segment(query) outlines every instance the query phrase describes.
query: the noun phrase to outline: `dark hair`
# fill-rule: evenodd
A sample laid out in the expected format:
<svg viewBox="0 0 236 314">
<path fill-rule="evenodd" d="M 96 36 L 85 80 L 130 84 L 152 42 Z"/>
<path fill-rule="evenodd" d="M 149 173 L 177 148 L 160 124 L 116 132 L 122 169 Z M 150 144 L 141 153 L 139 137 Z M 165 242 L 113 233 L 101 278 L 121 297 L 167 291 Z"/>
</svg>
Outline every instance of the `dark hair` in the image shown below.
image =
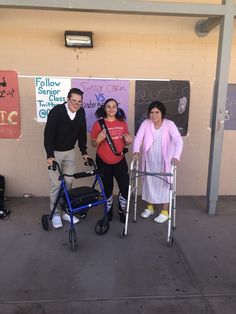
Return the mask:
<svg viewBox="0 0 236 314">
<path fill-rule="evenodd" d="M 148 109 L 148 114 L 150 114 L 150 113 L 153 108 L 155 108 L 159 109 L 162 115 L 162 120 L 165 117 L 166 113 L 166 109 L 164 104 L 160 101 L 155 101 L 151 103 L 150 102 Z"/>
<path fill-rule="evenodd" d="M 83 98 L 83 94 L 84 94 L 80 89 L 76 88 L 71 88 L 69 92 L 68 93 L 67 97 L 70 99 L 73 93 L 74 94 L 81 95 Z"/>
<path fill-rule="evenodd" d="M 106 100 L 103 105 L 102 105 L 96 110 L 95 114 L 96 118 L 106 118 L 107 116 L 105 109 L 106 105 L 111 101 L 114 101 L 116 104 L 117 108 L 117 112 L 115 116 L 116 119 L 122 121 L 126 120 L 125 112 L 120 108 L 119 109 L 118 103 L 114 98 L 110 98 Z"/>
</svg>

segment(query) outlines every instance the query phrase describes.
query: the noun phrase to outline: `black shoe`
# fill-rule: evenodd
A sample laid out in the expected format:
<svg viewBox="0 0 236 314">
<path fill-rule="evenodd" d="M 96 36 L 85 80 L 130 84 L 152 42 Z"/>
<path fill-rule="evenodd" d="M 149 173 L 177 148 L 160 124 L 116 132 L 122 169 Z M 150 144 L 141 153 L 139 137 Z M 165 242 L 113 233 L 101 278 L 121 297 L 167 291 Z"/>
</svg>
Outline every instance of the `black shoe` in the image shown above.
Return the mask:
<svg viewBox="0 0 236 314">
<path fill-rule="evenodd" d="M 122 211 L 117 211 L 119 216 L 120 220 L 121 223 L 125 223 L 126 217 L 125 218 L 125 213 Z"/>
<path fill-rule="evenodd" d="M 107 215 L 108 219 L 108 221 L 112 221 L 113 217 L 113 209 L 112 208 L 108 211 Z"/>
</svg>

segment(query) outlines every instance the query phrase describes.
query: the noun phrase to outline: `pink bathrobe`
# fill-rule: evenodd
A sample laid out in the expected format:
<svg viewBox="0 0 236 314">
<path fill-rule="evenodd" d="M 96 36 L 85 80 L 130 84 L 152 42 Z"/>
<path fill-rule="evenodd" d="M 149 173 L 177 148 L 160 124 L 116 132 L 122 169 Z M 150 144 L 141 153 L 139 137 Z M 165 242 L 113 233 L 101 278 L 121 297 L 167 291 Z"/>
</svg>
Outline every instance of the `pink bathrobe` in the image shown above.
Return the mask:
<svg viewBox="0 0 236 314">
<path fill-rule="evenodd" d="M 175 158 L 179 161 L 182 151 L 183 145 L 183 141 L 181 136 L 174 122 L 167 119 L 163 119 L 162 128 L 163 128 L 162 133 L 162 153 L 164 161 L 165 167 L 164 172 L 170 172 L 171 166 L 171 158 Z M 133 145 L 133 153 L 140 152 L 140 148 L 142 145 L 142 170 L 145 171 L 146 154 L 152 144 L 154 137 L 154 131 L 155 131 L 153 122 L 149 119 L 146 119 L 141 125 L 135 137 Z"/>
</svg>

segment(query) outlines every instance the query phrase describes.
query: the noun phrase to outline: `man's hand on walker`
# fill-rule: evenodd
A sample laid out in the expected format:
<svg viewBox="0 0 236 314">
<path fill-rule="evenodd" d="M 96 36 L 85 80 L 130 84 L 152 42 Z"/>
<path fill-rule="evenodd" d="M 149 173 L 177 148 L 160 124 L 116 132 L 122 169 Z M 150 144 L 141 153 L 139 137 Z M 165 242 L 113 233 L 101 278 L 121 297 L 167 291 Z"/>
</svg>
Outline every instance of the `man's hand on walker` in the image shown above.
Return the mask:
<svg viewBox="0 0 236 314">
<path fill-rule="evenodd" d="M 47 158 L 47 164 L 48 166 L 52 166 L 52 164 L 55 159 L 54 157 L 49 157 L 51 158 Z"/>
<path fill-rule="evenodd" d="M 86 155 L 82 155 L 82 157 L 86 162 L 87 160 L 89 159 L 87 158 L 92 159 L 89 155 L 85 154 Z"/>
</svg>

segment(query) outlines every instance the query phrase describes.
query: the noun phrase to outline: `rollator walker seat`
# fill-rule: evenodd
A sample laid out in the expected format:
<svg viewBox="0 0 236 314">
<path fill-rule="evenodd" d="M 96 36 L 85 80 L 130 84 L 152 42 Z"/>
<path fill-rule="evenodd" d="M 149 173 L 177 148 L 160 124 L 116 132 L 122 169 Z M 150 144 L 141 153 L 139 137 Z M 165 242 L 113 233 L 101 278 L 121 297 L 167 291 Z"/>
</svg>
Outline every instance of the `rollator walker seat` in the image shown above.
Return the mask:
<svg viewBox="0 0 236 314">
<path fill-rule="evenodd" d="M 70 200 L 71 206 L 73 209 L 83 205 L 96 202 L 99 199 L 100 193 L 99 191 L 91 187 L 87 186 L 82 186 L 84 187 L 78 187 L 68 191 L 68 196 Z M 64 199 L 66 202 L 66 198 L 64 195 Z"/>
<path fill-rule="evenodd" d="M 91 171 L 77 173 L 70 175 L 62 173 L 60 166 L 56 161 L 53 161 L 53 165 L 49 170 L 58 171 L 58 178 L 61 182 L 57 198 L 52 211 L 50 215 L 43 215 L 41 220 L 43 229 L 47 231 L 50 230 L 51 224 L 52 219 L 57 206 L 60 206 L 61 210 L 65 212 L 70 216 L 70 220 L 69 241 L 71 244 L 72 251 L 74 251 L 76 246 L 77 238 L 77 234 L 74 225 L 73 221 L 73 217 L 75 214 L 79 214 L 81 218 L 85 217 L 87 212 L 89 208 L 103 204 L 104 206 L 104 214 L 102 218 L 96 223 L 95 227 L 95 231 L 97 235 L 103 235 L 108 231 L 109 227 L 109 223 L 107 215 L 107 202 L 100 175 L 100 173 L 93 159 L 89 159 L 84 165 L 94 167 Z M 78 179 L 93 176 L 95 177 L 94 181 L 91 187 L 89 186 L 83 186 L 74 188 L 70 190 L 67 190 L 65 179 L 66 176 L 71 177 Z"/>
<path fill-rule="evenodd" d="M 133 222 L 137 222 L 137 204 L 138 182 L 138 178 L 144 176 L 152 176 L 157 178 L 157 180 L 162 180 L 166 182 L 169 186 L 169 205 L 168 220 L 167 241 L 168 245 L 172 247 L 173 241 L 174 243 L 173 231 L 176 227 L 176 165 L 171 164 L 171 169 L 170 173 L 155 173 L 143 171 L 139 170 L 139 161 L 137 158 L 133 158 L 130 168 L 130 178 L 129 183 L 128 196 L 127 200 L 125 226 L 122 230 L 120 235 L 123 237 L 127 235 L 128 231 L 129 214 L 131 206 L 131 201 L 133 204 Z"/>
</svg>

